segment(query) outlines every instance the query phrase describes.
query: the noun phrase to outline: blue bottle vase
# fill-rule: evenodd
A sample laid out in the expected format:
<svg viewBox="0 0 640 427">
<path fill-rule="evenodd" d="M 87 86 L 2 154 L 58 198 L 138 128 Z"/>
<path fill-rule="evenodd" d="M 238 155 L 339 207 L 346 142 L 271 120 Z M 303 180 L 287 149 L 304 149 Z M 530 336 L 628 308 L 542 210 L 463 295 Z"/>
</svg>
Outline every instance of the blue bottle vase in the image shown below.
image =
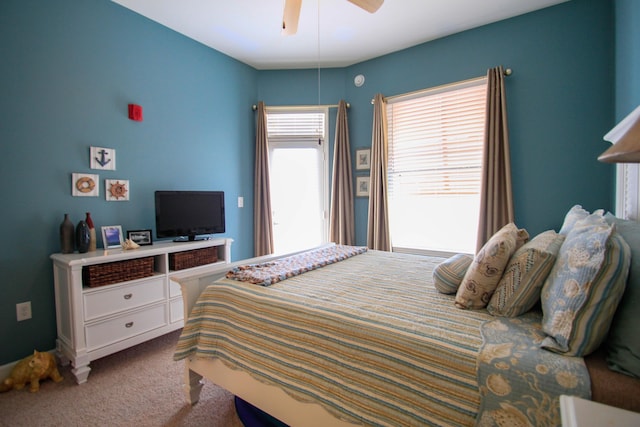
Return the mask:
<svg viewBox="0 0 640 427">
<path fill-rule="evenodd" d="M 83 220 L 81 220 L 76 227 L 76 245 L 79 253 L 84 253 L 88 252 L 90 243 L 90 230 L 88 224 Z"/>
</svg>

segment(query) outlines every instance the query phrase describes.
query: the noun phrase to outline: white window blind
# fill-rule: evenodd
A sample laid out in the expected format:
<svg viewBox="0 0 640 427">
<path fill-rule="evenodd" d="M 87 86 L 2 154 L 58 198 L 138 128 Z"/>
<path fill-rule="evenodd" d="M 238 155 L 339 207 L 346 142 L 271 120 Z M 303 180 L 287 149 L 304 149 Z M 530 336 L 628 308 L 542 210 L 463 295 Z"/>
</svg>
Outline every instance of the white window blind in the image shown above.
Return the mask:
<svg viewBox="0 0 640 427">
<path fill-rule="evenodd" d="M 298 140 L 305 139 L 324 140 L 325 136 L 325 118 L 326 114 L 323 112 L 309 111 L 287 112 L 285 111 L 281 112 L 275 111 L 267 111 L 267 138 L 281 140 L 294 139 Z"/>
<path fill-rule="evenodd" d="M 451 252 L 474 252 L 477 230 L 486 102 L 486 78 L 392 99 L 387 103 L 388 134 L 389 142 L 388 176 L 391 236 L 394 247 L 424 251 Z"/>
</svg>

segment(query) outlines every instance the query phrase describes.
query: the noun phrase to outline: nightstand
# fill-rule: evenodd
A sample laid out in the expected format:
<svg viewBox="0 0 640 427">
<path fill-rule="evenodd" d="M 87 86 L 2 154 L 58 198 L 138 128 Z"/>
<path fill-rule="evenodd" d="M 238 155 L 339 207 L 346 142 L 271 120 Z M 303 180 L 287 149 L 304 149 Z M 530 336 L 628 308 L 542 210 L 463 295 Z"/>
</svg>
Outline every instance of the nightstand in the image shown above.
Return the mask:
<svg viewBox="0 0 640 427">
<path fill-rule="evenodd" d="M 572 396 L 561 395 L 560 398 L 560 404 L 562 423 L 562 427 L 635 427 L 640 426 L 640 413 L 633 412 Z"/>
</svg>

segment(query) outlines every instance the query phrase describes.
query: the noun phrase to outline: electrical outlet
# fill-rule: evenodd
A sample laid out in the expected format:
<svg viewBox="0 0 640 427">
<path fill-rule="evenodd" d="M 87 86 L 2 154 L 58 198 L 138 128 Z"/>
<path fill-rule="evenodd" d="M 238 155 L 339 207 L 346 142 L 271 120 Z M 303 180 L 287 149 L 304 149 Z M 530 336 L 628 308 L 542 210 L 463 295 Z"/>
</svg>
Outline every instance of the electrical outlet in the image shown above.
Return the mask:
<svg viewBox="0 0 640 427">
<path fill-rule="evenodd" d="M 31 307 L 31 303 L 32 302 L 29 301 L 25 302 L 16 304 L 16 307 L 17 321 L 21 321 L 29 319 L 31 319 L 32 315 Z"/>
</svg>

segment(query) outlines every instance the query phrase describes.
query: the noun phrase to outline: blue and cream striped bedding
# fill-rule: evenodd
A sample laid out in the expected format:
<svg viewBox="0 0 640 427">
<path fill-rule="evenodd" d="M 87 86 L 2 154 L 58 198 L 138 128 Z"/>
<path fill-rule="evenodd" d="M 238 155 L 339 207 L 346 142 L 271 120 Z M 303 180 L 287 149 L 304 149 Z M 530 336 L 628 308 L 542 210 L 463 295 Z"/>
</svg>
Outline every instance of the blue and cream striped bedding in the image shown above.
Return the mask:
<svg viewBox="0 0 640 427">
<path fill-rule="evenodd" d="M 267 287 L 226 279 L 215 282 L 204 291 L 195 306 L 179 340 L 174 358 L 178 360 L 190 356 L 220 359 L 230 367 L 248 372 L 256 379 L 280 387 L 297 400 L 318 402 L 338 418 L 368 425 L 404 426 L 417 425 L 461 426 L 473 425 L 480 401 L 476 373 L 476 357 L 482 342 L 479 329 L 483 322 L 492 318 L 485 310 L 478 311 L 460 310 L 453 305 L 453 296 L 440 294 L 432 285 L 432 271 L 443 259 L 371 250 L 340 262 L 287 279 Z"/>
</svg>

